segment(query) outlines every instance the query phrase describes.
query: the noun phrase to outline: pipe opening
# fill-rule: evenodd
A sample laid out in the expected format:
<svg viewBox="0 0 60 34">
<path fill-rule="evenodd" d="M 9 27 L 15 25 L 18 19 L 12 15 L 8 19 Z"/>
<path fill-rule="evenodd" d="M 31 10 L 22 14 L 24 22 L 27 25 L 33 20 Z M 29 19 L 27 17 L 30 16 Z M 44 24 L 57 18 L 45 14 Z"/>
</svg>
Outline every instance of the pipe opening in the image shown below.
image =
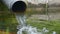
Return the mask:
<svg viewBox="0 0 60 34">
<path fill-rule="evenodd" d="M 14 3 L 11 9 L 12 9 L 13 12 L 25 12 L 25 11 L 27 7 L 25 2 L 21 1 L 18 1 Z"/>
</svg>

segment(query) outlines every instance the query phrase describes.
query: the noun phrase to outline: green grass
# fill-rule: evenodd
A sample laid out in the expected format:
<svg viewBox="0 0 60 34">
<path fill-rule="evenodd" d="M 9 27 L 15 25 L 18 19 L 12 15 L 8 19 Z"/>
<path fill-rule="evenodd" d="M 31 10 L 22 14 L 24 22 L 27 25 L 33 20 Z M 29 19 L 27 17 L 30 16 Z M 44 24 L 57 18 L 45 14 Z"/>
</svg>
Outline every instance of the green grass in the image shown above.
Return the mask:
<svg viewBox="0 0 60 34">
<path fill-rule="evenodd" d="M 50 31 L 49 34 L 51 34 L 52 33 L 52 31 L 56 31 L 57 32 L 57 34 L 60 34 L 60 21 L 59 20 L 54 20 L 54 21 L 47 21 L 48 20 L 40 21 L 40 20 L 36 20 L 34 19 L 35 21 L 31 20 L 31 19 L 28 19 L 27 24 L 31 25 L 31 26 L 33 26 L 33 27 L 37 27 L 37 29 L 42 29 L 43 27 L 46 27 Z M 37 22 L 36 22 L 37 21 Z"/>
<path fill-rule="evenodd" d="M 51 21 L 45 20 L 34 18 L 32 19 L 28 18 L 27 20 L 27 24 L 33 26 L 33 27 L 37 27 L 37 29 L 41 29 L 41 31 L 43 27 L 46 27 L 50 32 L 48 33 L 52 33 L 52 31 L 56 31 L 58 33 L 56 34 L 60 34 L 60 20 L 53 20 Z M 6 30 L 8 26 L 8 29 L 9 27 L 9 32 L 13 32 L 16 31 L 14 32 L 18 31 L 16 29 L 17 24 L 18 24 L 14 16 L 9 14 L 5 14 L 0 17 L 0 18 L 4 18 L 2 19 L 4 20 L 0 21 L 0 29 L 4 29 L 3 30 L 8 31 L 8 30 Z M 1 28 L 1 27 L 2 27 L 3 28 Z"/>
<path fill-rule="evenodd" d="M 2 16 L 0 13 L 0 18 L 4 20 L 0 20 L 0 31 L 2 29 L 6 31 L 7 34 L 9 30 L 10 33 L 11 32 L 18 31 L 16 30 L 17 22 L 13 14 L 9 13 L 9 12 L 6 7 L 5 9 L 2 4 L 0 10 L 1 12 L 2 10 Z M 35 19 L 26 19 L 28 20 L 27 23 L 29 25 L 34 26 L 32 27 L 37 27 L 37 29 L 41 29 L 41 31 L 43 27 L 46 27 L 50 32 L 47 34 L 51 34 L 53 32 L 51 31 L 56 31 L 58 33 L 56 34 L 60 34 L 60 20 L 46 21 L 48 20 L 38 20 L 37 18 Z M 28 17 L 33 14 L 42 14 L 46 13 L 43 9 L 41 12 L 37 11 L 39 12 L 32 10 L 29 12 L 27 10 L 26 14 L 29 15 Z M 60 12 L 60 9 L 59 11 L 60 7 L 59 9 L 56 9 L 52 8 L 54 9 L 49 9 L 50 14 L 51 13 L 55 13 L 56 11 Z M 8 30 L 7 28 L 8 26 Z"/>
</svg>

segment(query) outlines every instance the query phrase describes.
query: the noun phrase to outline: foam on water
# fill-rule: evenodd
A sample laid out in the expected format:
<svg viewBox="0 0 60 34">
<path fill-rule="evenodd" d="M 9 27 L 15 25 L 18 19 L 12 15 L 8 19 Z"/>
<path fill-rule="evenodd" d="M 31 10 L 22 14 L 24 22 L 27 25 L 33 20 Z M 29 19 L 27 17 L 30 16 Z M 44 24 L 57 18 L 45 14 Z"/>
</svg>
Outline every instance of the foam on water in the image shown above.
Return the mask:
<svg viewBox="0 0 60 34">
<path fill-rule="evenodd" d="M 53 30 L 53 34 L 56 34 L 55 30 L 54 32 Z"/>
<path fill-rule="evenodd" d="M 26 24 L 26 16 L 18 14 L 16 14 L 16 18 L 18 22 L 19 26 L 18 24 L 17 30 L 18 28 L 17 34 L 23 34 L 23 31 L 27 33 L 25 34 L 45 34 L 49 32 L 49 29 L 48 31 L 46 27 L 42 27 L 44 28 L 39 32 L 38 33 L 38 29 L 35 27 L 30 26 Z M 55 30 L 52 34 L 56 34 Z M 39 30 L 40 30 L 40 29 L 39 28 Z"/>
</svg>

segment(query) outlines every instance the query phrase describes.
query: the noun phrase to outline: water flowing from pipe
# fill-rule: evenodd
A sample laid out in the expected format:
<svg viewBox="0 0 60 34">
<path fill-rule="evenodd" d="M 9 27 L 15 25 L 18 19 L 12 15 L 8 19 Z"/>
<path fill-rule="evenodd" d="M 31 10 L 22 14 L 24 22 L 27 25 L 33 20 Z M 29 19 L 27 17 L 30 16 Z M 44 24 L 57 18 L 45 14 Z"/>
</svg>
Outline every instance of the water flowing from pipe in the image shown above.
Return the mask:
<svg viewBox="0 0 60 34">
<path fill-rule="evenodd" d="M 34 28 L 31 26 L 26 25 L 26 16 L 24 15 L 16 14 L 16 18 L 18 22 L 19 26 L 16 28 L 20 31 L 17 32 L 17 34 L 23 34 L 23 31 L 26 31 L 27 33 L 28 34 L 36 34 L 40 33 L 36 30 L 38 29 L 34 27 Z"/>
<path fill-rule="evenodd" d="M 18 22 L 19 25 L 17 26 L 18 32 L 17 30 L 17 34 L 46 34 L 50 31 L 46 29 L 48 28 L 44 27 L 43 28 L 41 31 L 39 28 L 40 32 L 37 31 L 39 30 L 35 27 L 30 26 L 25 23 L 27 23 L 26 20 L 26 16 L 22 14 L 16 14 L 16 18 Z M 56 34 L 56 32 L 51 33 L 54 34 Z"/>
</svg>

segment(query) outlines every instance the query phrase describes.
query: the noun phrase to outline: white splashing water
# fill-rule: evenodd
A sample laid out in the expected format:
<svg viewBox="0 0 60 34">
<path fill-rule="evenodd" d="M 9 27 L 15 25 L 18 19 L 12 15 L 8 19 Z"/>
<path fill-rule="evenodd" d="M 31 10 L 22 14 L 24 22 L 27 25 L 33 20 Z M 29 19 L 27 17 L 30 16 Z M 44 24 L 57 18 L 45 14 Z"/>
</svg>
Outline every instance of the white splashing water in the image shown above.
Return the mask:
<svg viewBox="0 0 60 34">
<path fill-rule="evenodd" d="M 53 30 L 53 34 L 56 34 L 55 30 L 54 32 Z"/>
<path fill-rule="evenodd" d="M 37 28 L 35 27 L 30 26 L 26 24 L 26 17 L 23 15 L 16 14 L 16 18 L 19 24 L 17 28 L 18 30 L 17 34 L 23 34 L 23 30 L 24 32 L 25 30 L 26 34 L 44 34 L 49 32 L 49 30 L 48 30 L 44 27 L 41 32 L 38 32 Z M 56 34 L 54 31 L 53 34 Z"/>
</svg>

